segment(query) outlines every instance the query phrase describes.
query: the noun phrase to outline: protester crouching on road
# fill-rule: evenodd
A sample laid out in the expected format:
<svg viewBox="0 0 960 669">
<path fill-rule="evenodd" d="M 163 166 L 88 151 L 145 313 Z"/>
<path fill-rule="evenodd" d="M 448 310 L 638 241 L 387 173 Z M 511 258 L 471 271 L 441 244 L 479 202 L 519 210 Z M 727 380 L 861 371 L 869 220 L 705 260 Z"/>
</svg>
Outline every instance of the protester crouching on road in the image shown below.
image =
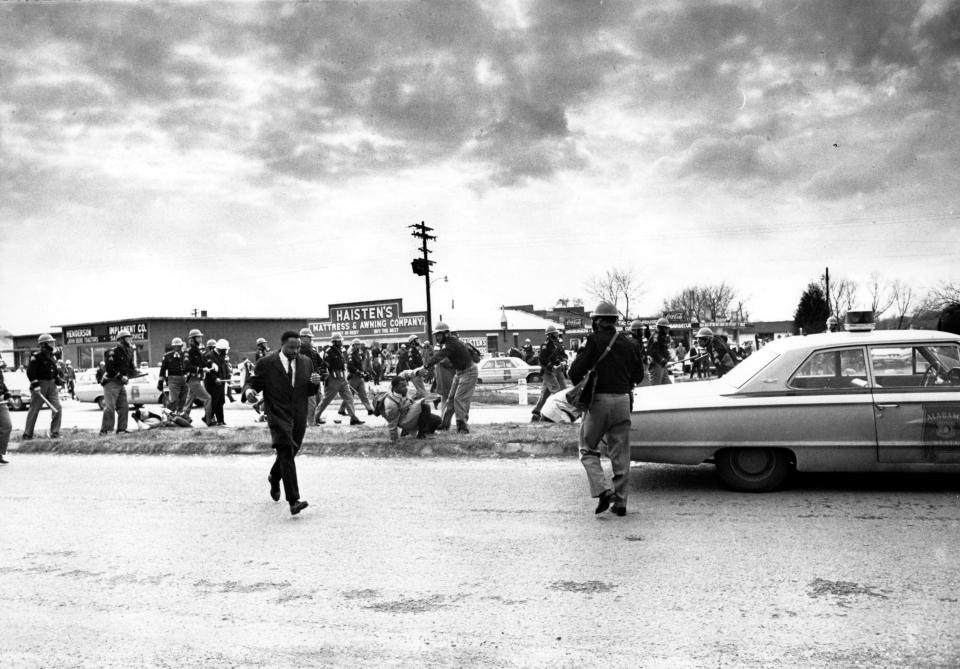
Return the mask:
<svg viewBox="0 0 960 669">
<path fill-rule="evenodd" d="M 130 343 L 131 333 L 124 329 L 117 333 L 118 345 L 106 353 L 105 360 L 105 373 L 103 379 L 104 406 L 100 431 L 101 437 L 109 434 L 113 429 L 116 420 L 116 430 L 118 434 L 127 432 L 128 416 L 128 401 L 126 387 L 129 379 L 139 375 L 136 367 L 134 350 Z"/>
<path fill-rule="evenodd" d="M 356 415 L 354 408 L 352 394 L 346 376 L 346 362 L 342 346 L 343 338 L 340 333 L 334 333 L 331 337 L 331 344 L 324 357 L 324 362 L 329 374 L 324 383 L 323 399 L 316 409 L 316 424 L 325 424 L 321 414 L 338 395 L 343 401 L 343 405 L 351 419 L 350 425 L 364 424 Z"/>
<path fill-rule="evenodd" d="M 369 415 L 373 415 L 373 407 L 368 397 L 366 389 L 366 382 L 370 377 L 364 369 L 366 352 L 360 339 L 354 339 L 352 343 L 347 361 L 348 379 L 348 384 L 355 395 L 366 409 Z"/>
<path fill-rule="evenodd" d="M 62 415 L 58 389 L 63 385 L 55 354 L 55 340 L 50 334 L 43 334 L 38 337 L 39 349 L 31 353 L 26 369 L 27 378 L 30 382 L 31 400 L 24 430 L 21 439 L 26 440 L 33 438 L 35 425 L 40 411 L 45 399 L 51 406 L 51 417 L 50 438 L 59 438 Z"/>
<path fill-rule="evenodd" d="M 176 413 L 182 411 L 186 393 L 186 383 L 184 375 L 184 356 L 183 352 L 184 342 L 180 337 L 174 337 L 171 342 L 171 350 L 164 354 L 161 363 L 157 388 L 162 392 L 165 385 L 167 389 L 166 407 L 168 411 Z"/>
<path fill-rule="evenodd" d="M 10 464 L 5 458 L 10 437 L 12 430 L 12 423 L 9 411 L 8 402 L 11 396 L 5 384 L 3 373 L 7 370 L 6 364 L 0 357 L 0 465 Z"/>
<path fill-rule="evenodd" d="M 391 381 L 391 390 L 383 400 L 384 417 L 387 421 L 389 437 L 392 443 L 396 444 L 400 436 L 404 436 L 415 433 L 417 439 L 423 439 L 425 435 L 434 433 L 442 423 L 441 418 L 431 412 L 428 400 L 415 392 L 414 399 L 408 396 L 409 387 L 407 383 L 421 373 L 411 370 L 401 373 Z"/>
<path fill-rule="evenodd" d="M 300 499 L 295 460 L 306 431 L 307 404 L 309 396 L 315 396 L 322 380 L 320 374 L 315 371 L 311 359 L 298 353 L 302 343 L 296 331 L 285 331 L 281 338 L 281 352 L 268 354 L 256 363 L 254 372 L 243 389 L 244 400 L 251 403 L 256 402 L 256 393 L 262 392 L 273 447 L 277 453 L 268 477 L 270 498 L 279 502 L 281 481 L 291 515 L 298 515 L 309 503 Z"/>
<path fill-rule="evenodd" d="M 441 322 L 436 325 L 434 332 L 437 343 L 441 348 L 426 366 L 427 369 L 432 369 L 444 360 L 449 360 L 454 369 L 454 375 L 444 408 L 440 429 L 445 430 L 449 429 L 452 417 L 456 415 L 457 433 L 469 433 L 468 425 L 470 404 L 477 382 L 478 369 L 470 350 L 460 339 L 451 333 L 449 326 Z"/>
<path fill-rule="evenodd" d="M 194 401 L 199 399 L 204 405 L 204 423 L 209 424 L 212 420 L 212 406 L 211 397 L 204 388 L 203 379 L 206 373 L 208 364 L 204 357 L 204 353 L 201 349 L 203 334 L 199 329 L 192 329 L 188 336 L 188 348 L 185 358 L 184 369 L 187 388 L 187 396 L 184 402 L 183 416 L 189 418 Z"/>
<path fill-rule="evenodd" d="M 548 397 L 552 394 L 566 388 L 566 382 L 562 367 L 566 362 L 566 354 L 563 349 L 559 333 L 556 327 L 551 324 L 545 328 L 545 340 L 539 349 L 538 360 L 541 367 L 542 386 L 540 396 L 537 403 L 532 411 L 532 422 L 538 422 L 541 418 L 541 410 Z"/>
<path fill-rule="evenodd" d="M 662 385 L 668 383 L 670 357 L 669 346 L 669 323 L 666 318 L 660 318 L 656 323 L 656 331 L 651 333 L 647 348 L 650 364 L 648 372 L 651 385 Z"/>
<path fill-rule="evenodd" d="M 718 378 L 722 376 L 735 367 L 738 361 L 723 338 L 714 334 L 710 328 L 704 327 L 697 332 L 697 339 L 699 346 L 703 349 L 703 353 L 716 369 Z"/>
<path fill-rule="evenodd" d="M 313 346 L 313 333 L 310 328 L 304 327 L 299 332 L 300 343 L 299 354 L 304 356 L 310 359 L 313 370 L 320 375 L 322 379 L 326 379 L 328 372 L 322 354 Z M 308 404 L 307 425 L 314 425 L 318 416 L 317 409 L 318 404 L 322 401 L 322 395 L 318 386 L 318 391 L 310 398 L 308 398 Z"/>
<path fill-rule="evenodd" d="M 620 337 L 616 327 L 619 314 L 613 305 L 602 301 L 592 313 L 592 326 L 594 331 L 581 349 L 570 370 L 571 381 L 577 385 L 595 367 L 597 379 L 592 399 L 584 414 L 579 433 L 579 446 L 580 458 L 586 472 L 591 496 L 599 499 L 595 512 L 599 514 L 610 508 L 616 516 L 626 515 L 629 486 L 630 452 L 629 439 L 632 388 L 643 381 L 643 366 L 636 344 L 625 337 Z M 605 442 L 613 473 L 612 484 L 607 481 L 601 463 L 599 445 L 601 441 Z"/>
</svg>

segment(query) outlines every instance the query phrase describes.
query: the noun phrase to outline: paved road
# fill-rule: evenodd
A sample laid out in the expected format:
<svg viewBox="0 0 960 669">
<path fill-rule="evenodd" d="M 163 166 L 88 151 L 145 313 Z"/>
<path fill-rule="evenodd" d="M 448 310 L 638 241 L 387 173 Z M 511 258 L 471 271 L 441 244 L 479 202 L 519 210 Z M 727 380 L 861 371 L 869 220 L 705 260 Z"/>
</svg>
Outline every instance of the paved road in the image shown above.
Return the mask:
<svg viewBox="0 0 960 669">
<path fill-rule="evenodd" d="M 710 467 L 636 466 L 628 517 L 594 516 L 576 460 L 386 460 L 301 458 L 302 489 L 312 506 L 295 519 L 267 498 L 267 458 L 250 456 L 205 457 L 17 455 L 0 470 L 0 667 L 25 666 L 493 666 L 728 667 L 895 666 L 948 667 L 960 665 L 960 510 L 957 477 L 801 476 L 789 491 L 765 495 L 734 494 L 718 488 Z"/>
</svg>

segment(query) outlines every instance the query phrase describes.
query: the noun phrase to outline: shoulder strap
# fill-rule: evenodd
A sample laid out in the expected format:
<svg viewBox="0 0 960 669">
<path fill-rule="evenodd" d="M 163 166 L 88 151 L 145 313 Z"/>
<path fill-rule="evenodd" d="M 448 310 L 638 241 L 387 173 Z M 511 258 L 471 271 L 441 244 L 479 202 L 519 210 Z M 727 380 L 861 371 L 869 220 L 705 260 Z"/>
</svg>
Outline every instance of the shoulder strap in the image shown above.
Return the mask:
<svg viewBox="0 0 960 669">
<path fill-rule="evenodd" d="M 608 345 L 601 355 L 598 358 L 590 369 L 588 373 L 593 372 L 602 360 L 607 354 L 611 349 L 619 334 L 619 331 L 615 331 L 615 332 Z"/>
</svg>

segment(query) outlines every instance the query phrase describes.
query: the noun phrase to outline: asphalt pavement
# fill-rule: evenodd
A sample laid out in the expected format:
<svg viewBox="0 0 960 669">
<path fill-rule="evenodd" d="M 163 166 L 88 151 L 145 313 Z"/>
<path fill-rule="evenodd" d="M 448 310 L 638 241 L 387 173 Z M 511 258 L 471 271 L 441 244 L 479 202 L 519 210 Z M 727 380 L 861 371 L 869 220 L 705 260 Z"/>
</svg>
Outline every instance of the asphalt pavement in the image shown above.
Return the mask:
<svg viewBox="0 0 960 669">
<path fill-rule="evenodd" d="M 772 494 L 731 493 L 718 486 L 711 467 L 635 466 L 628 516 L 596 515 L 577 459 L 470 460 L 462 459 L 414 460 L 306 457 L 298 459 L 302 493 L 311 506 L 296 518 L 268 498 L 267 456 L 67 456 L 14 454 L 0 475 L 0 667 L 542 666 L 547 667 L 954 667 L 960 665 L 960 479 L 948 476 L 800 475 L 790 489 Z"/>
</svg>

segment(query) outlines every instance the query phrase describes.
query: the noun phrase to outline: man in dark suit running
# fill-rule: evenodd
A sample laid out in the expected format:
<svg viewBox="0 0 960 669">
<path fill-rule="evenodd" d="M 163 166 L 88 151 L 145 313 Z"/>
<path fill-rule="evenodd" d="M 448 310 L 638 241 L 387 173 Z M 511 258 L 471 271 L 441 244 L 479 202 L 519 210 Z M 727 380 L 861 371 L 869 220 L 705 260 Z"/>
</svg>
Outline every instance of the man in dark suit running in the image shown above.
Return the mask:
<svg viewBox="0 0 960 669">
<path fill-rule="evenodd" d="M 268 477 L 271 499 L 279 502 L 281 481 L 293 516 L 308 506 L 308 502 L 300 500 L 294 457 L 300 449 L 306 428 L 308 398 L 317 393 L 321 379 L 309 358 L 299 353 L 301 342 L 297 332 L 287 331 L 281 336 L 281 351 L 270 353 L 256 362 L 253 375 L 249 377 L 243 389 L 243 400 L 252 403 L 256 402 L 256 392 L 263 392 L 263 401 L 276 458 Z"/>
</svg>

